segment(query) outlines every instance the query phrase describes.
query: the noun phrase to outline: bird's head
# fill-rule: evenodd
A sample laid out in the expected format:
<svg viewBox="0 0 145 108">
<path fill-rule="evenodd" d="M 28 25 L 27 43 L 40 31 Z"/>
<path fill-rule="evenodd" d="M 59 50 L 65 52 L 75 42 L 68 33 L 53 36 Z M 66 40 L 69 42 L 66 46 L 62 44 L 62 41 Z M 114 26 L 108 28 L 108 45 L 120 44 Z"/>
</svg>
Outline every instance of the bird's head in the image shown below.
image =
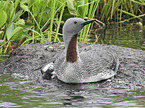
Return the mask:
<svg viewBox="0 0 145 108">
<path fill-rule="evenodd" d="M 80 18 L 71 18 L 67 19 L 68 20 L 64 23 L 63 30 L 63 34 L 71 34 L 72 36 L 79 33 L 83 28 L 84 26 L 95 21 L 96 20 L 90 20 L 86 21 Z"/>
</svg>

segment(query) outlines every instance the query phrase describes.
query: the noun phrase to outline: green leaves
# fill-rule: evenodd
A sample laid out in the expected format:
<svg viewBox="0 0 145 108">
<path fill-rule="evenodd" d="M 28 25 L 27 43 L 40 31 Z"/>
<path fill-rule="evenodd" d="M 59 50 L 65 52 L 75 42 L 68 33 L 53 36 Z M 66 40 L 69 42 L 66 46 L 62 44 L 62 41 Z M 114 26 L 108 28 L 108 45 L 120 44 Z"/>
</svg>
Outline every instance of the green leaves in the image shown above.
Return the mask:
<svg viewBox="0 0 145 108">
<path fill-rule="evenodd" d="M 16 27 L 12 32 L 11 30 L 12 33 L 8 35 L 7 34 L 7 39 L 11 41 L 13 41 L 20 40 L 23 33 L 23 28 L 21 27 Z"/>
<path fill-rule="evenodd" d="M 7 22 L 9 23 L 11 20 L 14 14 L 13 15 L 14 11 L 15 13 L 14 6 L 10 1 L 3 1 L 2 4 L 0 2 L 1 6 L 0 9 L 4 10 L 7 15 Z"/>
<path fill-rule="evenodd" d="M 75 14 L 75 10 L 74 3 L 73 5 L 74 0 L 67 0 L 67 5 L 69 12 L 69 13 L 74 15 Z"/>
<path fill-rule="evenodd" d="M 63 34 L 60 33 L 60 29 L 62 26 L 62 22 L 64 22 L 67 18 L 74 17 L 79 17 L 84 19 L 86 16 L 88 20 L 90 19 L 97 18 L 102 20 L 100 21 L 104 21 L 107 22 L 112 20 L 119 21 L 126 21 L 125 18 L 129 20 L 133 18 L 139 18 L 145 16 L 143 13 L 144 12 L 143 8 L 145 3 L 144 0 L 90 0 L 1 0 L 0 3 L 0 43 L 6 42 L 3 45 L 3 49 L 7 50 L 12 45 L 13 45 L 12 41 L 17 41 L 21 39 L 25 36 L 27 40 L 23 43 L 27 43 L 32 42 L 32 43 L 48 41 L 58 41 L 62 38 L 58 36 Z M 80 33 L 79 37 L 79 41 L 85 42 L 87 40 L 88 36 L 91 26 L 87 25 Z M 128 15 L 127 17 L 123 18 L 125 16 L 123 15 Z"/>
<path fill-rule="evenodd" d="M 74 7 L 77 7 L 77 13 L 83 18 L 87 15 L 88 11 L 89 1 L 87 0 L 79 0 L 77 1 L 76 2 L 76 6 Z"/>
<path fill-rule="evenodd" d="M 21 19 L 17 21 L 16 24 L 18 26 L 24 27 L 25 25 L 25 21 L 22 19 Z"/>
<path fill-rule="evenodd" d="M 85 16 L 86 14 L 87 16 L 88 10 L 89 3 L 88 2 L 90 1 L 86 0 L 67 0 L 67 6 L 70 14 L 80 16 L 78 17 L 84 18 Z"/>
<path fill-rule="evenodd" d="M 8 27 L 6 32 L 7 34 L 7 39 L 10 41 L 16 41 L 21 39 L 22 37 L 23 32 L 23 28 L 25 24 L 25 21 L 22 19 L 20 19 L 20 20 L 15 23 L 17 24 L 15 24 L 12 22 Z"/>
<path fill-rule="evenodd" d="M 13 22 L 9 25 L 8 26 L 6 31 L 7 37 L 8 41 L 9 40 L 14 29 L 14 25 L 15 26 Z"/>
<path fill-rule="evenodd" d="M 1 27 L 6 23 L 7 19 L 7 15 L 5 11 L 1 9 L 0 10 L 0 27 Z"/>
<path fill-rule="evenodd" d="M 23 33 L 23 28 L 21 27 L 16 27 L 13 31 L 11 35 L 10 36 L 9 40 L 14 41 L 20 40 L 22 37 L 21 37 Z"/>
<path fill-rule="evenodd" d="M 28 6 L 27 6 L 22 3 L 20 3 L 20 7 L 25 11 L 29 11 L 29 10 Z"/>
</svg>

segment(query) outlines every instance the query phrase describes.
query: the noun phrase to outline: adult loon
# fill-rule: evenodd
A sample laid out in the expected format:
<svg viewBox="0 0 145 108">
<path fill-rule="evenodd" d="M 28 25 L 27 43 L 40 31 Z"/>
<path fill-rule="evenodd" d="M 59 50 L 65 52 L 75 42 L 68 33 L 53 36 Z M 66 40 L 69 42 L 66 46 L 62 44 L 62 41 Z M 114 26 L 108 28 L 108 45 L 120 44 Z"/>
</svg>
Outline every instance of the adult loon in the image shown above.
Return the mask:
<svg viewBox="0 0 145 108">
<path fill-rule="evenodd" d="M 80 18 L 70 18 L 64 23 L 63 30 L 63 37 L 65 48 L 65 49 L 64 53 L 60 54 L 58 54 L 54 63 L 54 70 L 56 75 L 58 79 L 66 83 L 81 83 L 96 82 L 102 80 L 104 80 L 110 78 L 115 75 L 118 69 L 119 62 L 115 55 L 108 49 L 104 47 L 101 45 L 92 44 L 81 48 L 81 50 L 79 53 L 77 41 L 78 33 L 82 30 L 84 26 L 97 20 L 90 20 L 86 21 Z"/>
</svg>

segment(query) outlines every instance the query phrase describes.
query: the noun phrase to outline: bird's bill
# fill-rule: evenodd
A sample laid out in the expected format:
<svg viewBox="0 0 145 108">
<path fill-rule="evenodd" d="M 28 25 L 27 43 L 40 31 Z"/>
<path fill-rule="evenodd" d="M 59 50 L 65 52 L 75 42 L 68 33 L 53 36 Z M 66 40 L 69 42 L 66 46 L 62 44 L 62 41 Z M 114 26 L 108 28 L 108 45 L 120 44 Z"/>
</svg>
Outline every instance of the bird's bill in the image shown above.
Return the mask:
<svg viewBox="0 0 145 108">
<path fill-rule="evenodd" d="M 89 20 L 81 24 L 84 26 L 97 20 L 94 19 L 93 20 Z"/>
</svg>

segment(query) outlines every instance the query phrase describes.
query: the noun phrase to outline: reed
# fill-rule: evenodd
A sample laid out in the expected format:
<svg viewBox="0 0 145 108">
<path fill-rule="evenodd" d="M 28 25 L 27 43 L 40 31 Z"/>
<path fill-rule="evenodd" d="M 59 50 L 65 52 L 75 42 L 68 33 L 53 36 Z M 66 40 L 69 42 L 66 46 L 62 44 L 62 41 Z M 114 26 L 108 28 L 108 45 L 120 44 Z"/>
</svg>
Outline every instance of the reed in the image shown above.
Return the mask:
<svg viewBox="0 0 145 108">
<path fill-rule="evenodd" d="M 99 3 L 99 1 L 96 2 L 92 0 L 90 3 L 90 7 L 88 11 L 89 11 L 88 14 L 88 19 L 93 19 L 94 15 Z M 88 26 L 87 24 L 81 32 L 81 33 L 79 41 L 86 42 L 87 42 L 88 36 L 89 36 L 89 32 L 91 27 L 90 28 L 90 23 Z"/>
<path fill-rule="evenodd" d="M 116 22 L 125 22 L 122 20 L 129 21 L 132 19 L 136 19 L 134 18 L 141 19 L 142 16 L 139 16 L 143 14 L 143 12 L 142 8 L 145 4 L 145 1 L 143 0 L 101 0 L 101 1 L 97 9 L 96 13 L 96 17 L 102 20 L 103 21 L 108 22 L 108 23 L 112 20 Z M 101 11 L 101 15 L 100 13 Z"/>
</svg>

